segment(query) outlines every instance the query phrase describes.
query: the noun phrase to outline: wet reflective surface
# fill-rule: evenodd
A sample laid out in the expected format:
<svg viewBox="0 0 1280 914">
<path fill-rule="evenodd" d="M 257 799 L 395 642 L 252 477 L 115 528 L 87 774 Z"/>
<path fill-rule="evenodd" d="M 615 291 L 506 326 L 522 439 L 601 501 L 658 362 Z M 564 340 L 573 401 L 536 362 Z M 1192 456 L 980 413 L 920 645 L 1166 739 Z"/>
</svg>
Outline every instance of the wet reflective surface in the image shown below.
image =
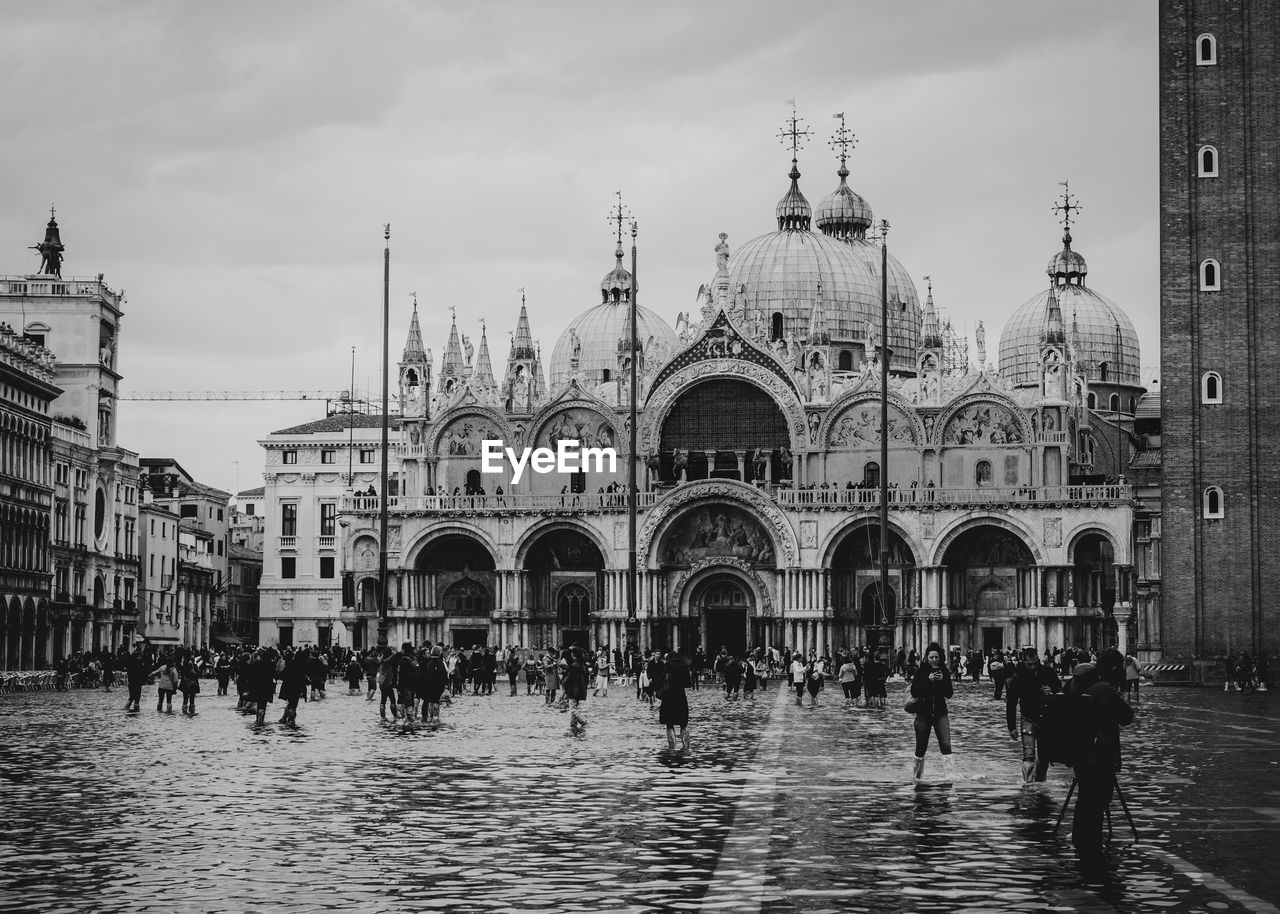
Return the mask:
<svg viewBox="0 0 1280 914">
<path fill-rule="evenodd" d="M 1280 880 L 1270 859 L 1280 838 L 1280 716 L 1269 697 L 1171 689 L 1144 691 L 1137 722 L 1125 733 L 1126 769 L 1121 782 L 1142 838 L 1137 846 L 1117 804 L 1113 865 L 1101 874 L 1081 874 L 1069 845 L 1069 822 L 1052 831 L 1070 774 L 1056 767 L 1042 791 L 1020 788 L 1020 748 L 1004 730 L 1003 709 L 987 684 L 959 686 L 951 717 L 960 777 L 952 788 L 939 784 L 941 761 L 931 746 L 923 787 L 910 783 L 911 719 L 901 711 L 903 685 L 892 684 L 887 711 L 848 710 L 830 687 L 816 710 L 800 709 L 774 688 L 750 702 L 725 703 L 714 690 L 691 692 L 694 745 L 689 755 L 669 754 L 656 714 L 623 686 L 586 703 L 587 731 L 570 735 L 567 715 L 544 708 L 540 697 L 467 696 L 445 710 L 443 727 L 408 731 L 380 720 L 373 705 L 332 683 L 327 700 L 301 706 L 297 730 L 273 722 L 259 729 L 207 684 L 195 718 L 153 709 L 125 714 L 123 691 L 0 695 L 0 911 L 194 911 L 296 910 L 589 911 L 709 910 L 824 911 L 1245 911 L 1280 901 Z"/>
</svg>

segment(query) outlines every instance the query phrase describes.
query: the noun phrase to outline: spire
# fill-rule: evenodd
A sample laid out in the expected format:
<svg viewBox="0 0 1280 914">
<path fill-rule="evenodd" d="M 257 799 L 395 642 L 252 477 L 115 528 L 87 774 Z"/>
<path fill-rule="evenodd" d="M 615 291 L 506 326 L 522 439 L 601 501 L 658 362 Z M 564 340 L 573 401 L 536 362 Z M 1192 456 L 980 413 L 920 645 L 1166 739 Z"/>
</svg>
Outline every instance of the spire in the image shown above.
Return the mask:
<svg viewBox="0 0 1280 914">
<path fill-rule="evenodd" d="M 810 320 L 808 336 L 808 342 L 812 345 L 827 345 L 830 341 L 828 327 L 823 306 L 823 290 L 821 281 L 817 282 L 816 297 L 810 310 Z"/>
<path fill-rule="evenodd" d="M 490 388 L 497 387 L 491 364 L 487 339 L 487 329 L 482 318 L 482 334 L 479 349 L 470 379 L 473 386 L 483 388 Z"/>
<path fill-rule="evenodd" d="M 928 291 L 924 311 L 923 319 L 921 349 L 941 349 L 943 344 L 936 311 L 932 295 L 931 276 L 925 276 Z"/>
<path fill-rule="evenodd" d="M 810 231 L 811 209 L 807 200 L 799 190 L 798 181 L 801 175 L 798 169 L 798 151 L 812 134 L 797 115 L 795 109 L 795 100 L 789 98 L 788 102 L 792 107 L 792 114 L 778 135 L 784 145 L 790 145 L 792 154 L 792 166 L 789 176 L 791 180 L 790 188 L 777 205 L 776 212 L 779 230 L 790 230 Z"/>
<path fill-rule="evenodd" d="M 47 223 L 44 241 L 30 247 L 42 256 L 40 272 L 43 275 L 52 275 L 61 278 L 62 251 L 66 250 L 60 239 L 60 231 L 56 221 L 54 208 L 51 206 L 49 223 Z"/>
<path fill-rule="evenodd" d="M 502 389 L 503 397 L 510 412 L 521 412 L 533 409 L 543 397 L 545 392 L 537 349 L 532 339 L 527 314 L 524 288 L 521 292 L 521 309 L 516 328 L 512 335 L 511 347 L 508 356 Z"/>
<path fill-rule="evenodd" d="M 521 307 L 516 329 L 513 337 L 510 357 L 514 359 L 533 359 L 535 356 L 533 343 L 527 314 L 524 290 L 521 289 Z"/>
<path fill-rule="evenodd" d="M 448 341 L 442 359 L 439 390 L 444 393 L 449 393 L 462 378 L 464 371 L 464 363 L 456 320 L 456 309 L 451 305 L 452 318 Z"/>
<path fill-rule="evenodd" d="M 1045 327 L 1041 337 L 1042 345 L 1060 345 L 1064 342 L 1063 321 L 1055 287 L 1051 285 L 1047 302 Z"/>
<path fill-rule="evenodd" d="M 404 363 L 425 361 L 426 356 L 425 349 L 420 329 L 417 306 L 416 291 L 413 295 L 413 309 L 408 333 L 402 359 Z"/>
</svg>

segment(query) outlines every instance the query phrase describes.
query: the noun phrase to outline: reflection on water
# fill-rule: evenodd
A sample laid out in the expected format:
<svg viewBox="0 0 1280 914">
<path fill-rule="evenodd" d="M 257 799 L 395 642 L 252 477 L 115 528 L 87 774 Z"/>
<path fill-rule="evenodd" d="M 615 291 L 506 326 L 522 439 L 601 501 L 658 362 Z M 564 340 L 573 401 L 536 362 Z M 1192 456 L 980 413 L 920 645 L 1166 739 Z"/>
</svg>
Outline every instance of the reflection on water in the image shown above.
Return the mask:
<svg viewBox="0 0 1280 914">
<path fill-rule="evenodd" d="M 1065 835 L 1051 829 L 1066 783 L 1056 769 L 1049 790 L 1026 791 L 1017 786 L 1019 750 L 1003 729 L 1003 704 L 991 701 L 987 686 L 959 693 L 952 716 L 962 779 L 954 788 L 908 782 L 911 729 L 896 692 L 883 713 L 844 709 L 829 690 L 818 710 L 798 709 L 771 690 L 755 702 L 724 703 L 714 691 L 692 692 L 694 747 L 692 754 L 670 753 L 654 711 L 617 687 L 606 700 L 588 700 L 586 733 L 570 736 L 567 715 L 543 707 L 541 697 L 461 697 L 440 726 L 410 730 L 379 720 L 375 706 L 334 686 L 327 701 L 302 705 L 298 727 L 254 726 L 228 699 L 201 695 L 199 715 L 124 713 L 122 693 L 8 695 L 0 703 L 0 910 L 32 911 L 448 910 L 453 911 L 642 911 L 695 906 L 703 897 L 735 910 L 748 892 L 772 911 L 909 911 L 1097 909 L 1205 910 L 1204 893 L 1150 856 L 1128 850 L 1092 885 L 1076 870 Z M 1131 784 L 1127 794 L 1146 836 L 1158 844 L 1173 812 L 1168 791 L 1193 773 L 1164 765 L 1165 780 Z M 925 779 L 941 774 L 935 747 Z M 1129 838 L 1117 808 L 1117 831 Z"/>
</svg>

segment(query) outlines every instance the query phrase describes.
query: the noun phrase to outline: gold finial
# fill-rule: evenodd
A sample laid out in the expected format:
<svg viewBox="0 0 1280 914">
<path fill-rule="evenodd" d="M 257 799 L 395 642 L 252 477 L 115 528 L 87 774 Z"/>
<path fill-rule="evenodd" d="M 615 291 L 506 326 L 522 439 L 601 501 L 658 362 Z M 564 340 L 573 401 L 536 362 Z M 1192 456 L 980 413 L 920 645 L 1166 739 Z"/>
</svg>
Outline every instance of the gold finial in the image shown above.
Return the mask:
<svg viewBox="0 0 1280 914">
<path fill-rule="evenodd" d="M 840 125 L 830 139 L 829 144 L 832 149 L 836 151 L 840 159 L 842 167 L 845 165 L 849 152 L 856 144 L 855 134 L 847 128 L 845 121 L 845 114 L 842 112 L 831 115 L 840 121 Z"/>
<path fill-rule="evenodd" d="M 616 226 L 617 256 L 621 257 L 622 246 L 623 224 L 631 218 L 629 212 L 624 205 L 622 198 L 621 191 L 615 191 L 616 203 L 612 209 L 607 221 L 617 224 Z"/>
<path fill-rule="evenodd" d="M 1061 202 L 1056 202 L 1052 207 L 1052 211 L 1057 214 L 1061 214 L 1064 230 L 1069 232 L 1070 226 L 1075 214 L 1082 210 L 1082 206 L 1078 203 L 1077 199 L 1070 194 L 1068 181 L 1059 182 L 1063 189 Z"/>
<path fill-rule="evenodd" d="M 384 240 L 389 242 L 390 234 L 390 223 L 386 223 L 384 226 Z"/>
<path fill-rule="evenodd" d="M 813 134 L 803 123 L 803 119 L 798 117 L 796 110 L 796 99 L 786 99 L 786 103 L 792 106 L 792 113 L 777 135 L 782 144 L 791 146 L 793 161 L 796 161 L 798 152 Z"/>
<path fill-rule="evenodd" d="M 926 275 L 922 277 L 927 285 L 928 294 L 931 295 L 932 289 L 931 280 L 931 276 Z"/>
</svg>

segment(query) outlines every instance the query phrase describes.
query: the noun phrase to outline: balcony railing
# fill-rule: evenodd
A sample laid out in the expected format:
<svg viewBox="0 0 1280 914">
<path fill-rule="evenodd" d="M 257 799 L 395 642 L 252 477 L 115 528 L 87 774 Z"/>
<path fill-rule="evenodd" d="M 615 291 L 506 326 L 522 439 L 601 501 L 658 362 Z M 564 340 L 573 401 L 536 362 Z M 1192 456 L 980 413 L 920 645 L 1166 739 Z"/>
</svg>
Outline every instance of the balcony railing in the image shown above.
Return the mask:
<svg viewBox="0 0 1280 914">
<path fill-rule="evenodd" d="M 292 550 L 297 548 L 296 547 L 297 536 L 285 536 L 281 535 L 279 539 L 280 548 Z"/>
<path fill-rule="evenodd" d="M 471 496 L 459 495 L 413 496 L 388 496 L 388 512 L 397 514 L 472 513 L 528 513 L 550 511 L 622 512 L 627 510 L 626 492 L 604 493 L 525 494 Z M 340 508 L 342 513 L 363 514 L 375 514 L 379 512 L 381 499 L 377 496 L 348 496 L 343 498 Z M 643 510 L 653 506 L 657 496 L 656 492 L 640 492 L 637 497 L 637 508 Z"/>
<path fill-rule="evenodd" d="M 1095 503 L 1125 502 L 1133 499 L 1133 488 L 1127 485 L 1092 485 L 1088 486 L 1040 486 L 957 488 L 917 488 L 911 489 L 891 488 L 888 492 L 890 506 L 911 506 L 980 505 L 986 504 Z M 870 489 L 831 488 L 825 489 L 777 489 L 774 495 L 781 506 L 798 510 L 875 507 L 880 505 L 879 487 Z"/>
<path fill-rule="evenodd" d="M 320 535 L 318 538 L 318 548 L 323 549 L 336 549 L 336 535 Z"/>
</svg>

